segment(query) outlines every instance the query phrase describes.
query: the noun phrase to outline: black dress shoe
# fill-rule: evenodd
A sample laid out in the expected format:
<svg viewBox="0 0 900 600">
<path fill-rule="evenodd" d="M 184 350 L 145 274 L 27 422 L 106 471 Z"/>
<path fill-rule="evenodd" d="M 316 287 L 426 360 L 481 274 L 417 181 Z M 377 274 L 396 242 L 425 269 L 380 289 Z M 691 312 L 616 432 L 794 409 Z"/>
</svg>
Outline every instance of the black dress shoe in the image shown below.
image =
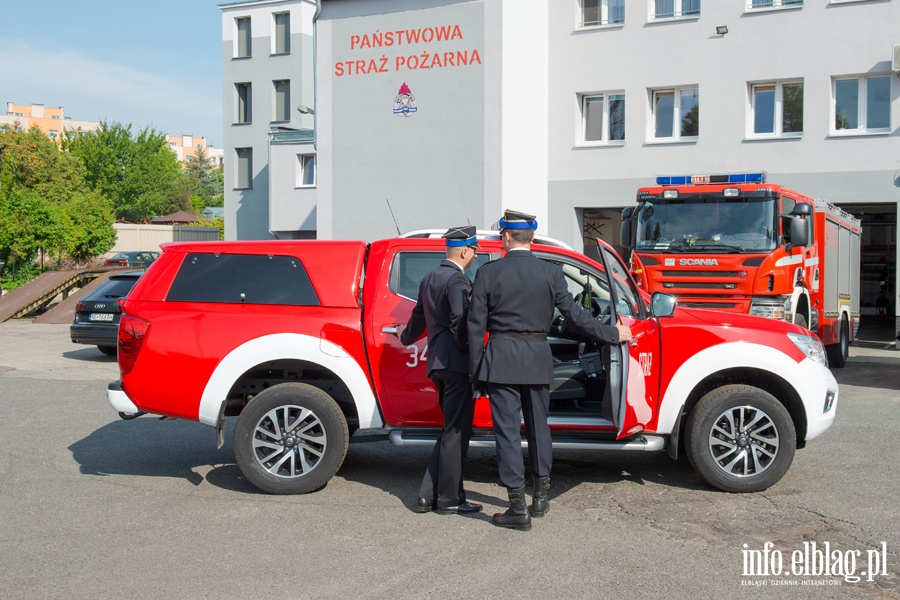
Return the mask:
<svg viewBox="0 0 900 600">
<path fill-rule="evenodd" d="M 481 511 L 483 507 L 479 504 L 464 502 L 464 503 L 454 506 L 445 507 L 437 506 L 435 510 L 439 514 L 457 514 L 476 513 Z"/>
<path fill-rule="evenodd" d="M 413 510 L 420 513 L 424 513 L 432 511 L 434 507 L 434 502 L 422 497 L 417 498 L 417 503 Z"/>
</svg>

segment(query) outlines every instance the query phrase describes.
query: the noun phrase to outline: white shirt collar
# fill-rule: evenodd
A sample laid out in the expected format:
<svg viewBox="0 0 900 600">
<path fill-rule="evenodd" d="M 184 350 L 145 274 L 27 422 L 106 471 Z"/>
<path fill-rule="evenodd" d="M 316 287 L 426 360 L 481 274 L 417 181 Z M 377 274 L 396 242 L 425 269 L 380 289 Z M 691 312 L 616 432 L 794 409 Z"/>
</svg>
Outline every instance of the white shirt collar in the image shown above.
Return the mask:
<svg viewBox="0 0 900 600">
<path fill-rule="evenodd" d="M 454 261 L 448 258 L 449 259 L 445 259 L 456 267 L 461 271 L 464 273 L 465 273 L 465 269 L 460 265 Z"/>
</svg>

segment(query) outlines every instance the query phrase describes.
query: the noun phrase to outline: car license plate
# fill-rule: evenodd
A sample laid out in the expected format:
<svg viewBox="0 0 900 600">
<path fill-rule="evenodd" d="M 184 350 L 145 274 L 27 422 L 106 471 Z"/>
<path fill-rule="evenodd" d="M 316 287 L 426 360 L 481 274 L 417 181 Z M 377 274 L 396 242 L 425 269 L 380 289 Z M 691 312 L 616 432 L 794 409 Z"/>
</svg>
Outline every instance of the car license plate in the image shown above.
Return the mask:
<svg viewBox="0 0 900 600">
<path fill-rule="evenodd" d="M 113 321 L 114 317 L 114 313 L 92 313 L 88 316 L 90 321 L 105 321 L 109 322 Z"/>
</svg>

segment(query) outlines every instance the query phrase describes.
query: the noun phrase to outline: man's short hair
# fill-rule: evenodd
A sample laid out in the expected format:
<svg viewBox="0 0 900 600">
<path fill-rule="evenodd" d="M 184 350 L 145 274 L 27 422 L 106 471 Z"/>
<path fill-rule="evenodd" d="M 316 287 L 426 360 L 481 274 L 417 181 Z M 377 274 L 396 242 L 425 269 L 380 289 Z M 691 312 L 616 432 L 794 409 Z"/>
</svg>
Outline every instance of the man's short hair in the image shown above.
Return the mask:
<svg viewBox="0 0 900 600">
<path fill-rule="evenodd" d="M 530 229 L 514 229 L 508 228 L 503 231 L 507 231 L 514 242 L 521 244 L 527 244 L 532 242 L 534 234 L 534 230 Z"/>
</svg>

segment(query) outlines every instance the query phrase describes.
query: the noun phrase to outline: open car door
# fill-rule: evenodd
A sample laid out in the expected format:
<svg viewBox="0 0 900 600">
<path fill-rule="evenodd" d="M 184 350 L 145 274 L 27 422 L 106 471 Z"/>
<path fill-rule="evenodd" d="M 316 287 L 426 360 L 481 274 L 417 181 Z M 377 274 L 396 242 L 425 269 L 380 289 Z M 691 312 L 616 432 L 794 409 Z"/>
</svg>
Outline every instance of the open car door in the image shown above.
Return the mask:
<svg viewBox="0 0 900 600">
<path fill-rule="evenodd" d="M 611 246 L 602 240 L 597 239 L 600 263 L 609 279 L 611 324 L 619 322 L 630 327 L 634 339 L 628 344 L 609 345 L 604 348 L 604 354 L 608 353 L 607 373 L 608 377 L 608 394 L 611 401 L 613 421 L 618 429 L 617 439 L 622 439 L 655 427 L 657 416 L 655 409 L 659 388 L 660 352 L 660 335 L 658 323 L 651 316 L 639 292 L 622 260 Z"/>
</svg>

